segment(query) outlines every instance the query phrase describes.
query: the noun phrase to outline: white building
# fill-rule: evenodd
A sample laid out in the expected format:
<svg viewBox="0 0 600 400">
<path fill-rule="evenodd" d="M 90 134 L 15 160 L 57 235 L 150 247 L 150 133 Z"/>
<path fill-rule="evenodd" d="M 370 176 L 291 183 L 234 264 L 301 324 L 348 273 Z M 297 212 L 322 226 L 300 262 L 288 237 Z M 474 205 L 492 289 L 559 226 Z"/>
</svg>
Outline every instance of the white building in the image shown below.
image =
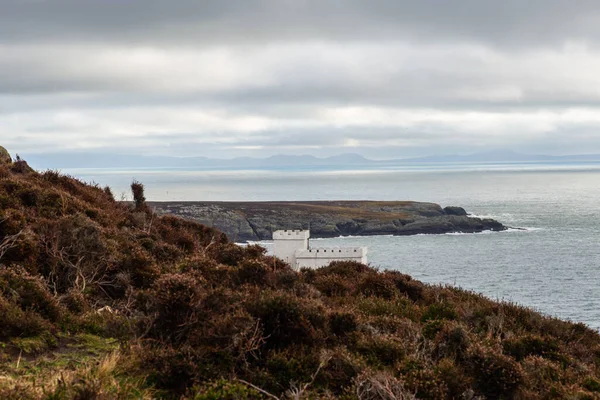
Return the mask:
<svg viewBox="0 0 600 400">
<path fill-rule="evenodd" d="M 293 268 L 298 269 L 305 267 L 316 268 L 326 266 L 333 261 L 354 261 L 367 264 L 367 247 L 338 248 L 311 248 L 309 245 L 310 232 L 307 230 L 279 230 L 273 232 L 273 255 L 289 263 Z"/>
</svg>

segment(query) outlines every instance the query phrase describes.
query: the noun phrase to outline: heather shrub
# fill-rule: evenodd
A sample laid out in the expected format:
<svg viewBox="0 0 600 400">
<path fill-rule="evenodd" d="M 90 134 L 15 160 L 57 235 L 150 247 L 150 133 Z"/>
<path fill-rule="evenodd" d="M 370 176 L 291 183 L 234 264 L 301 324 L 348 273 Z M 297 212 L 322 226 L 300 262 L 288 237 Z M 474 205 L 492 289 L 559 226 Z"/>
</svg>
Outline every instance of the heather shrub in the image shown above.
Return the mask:
<svg viewBox="0 0 600 400">
<path fill-rule="evenodd" d="M 441 331 L 444 325 L 444 322 L 440 320 L 432 320 L 434 321 L 429 321 L 424 325 L 422 330 L 422 334 L 426 339 L 433 340 L 437 334 Z"/>
<path fill-rule="evenodd" d="M 133 321 L 128 318 L 124 315 L 120 314 L 109 308 L 102 308 L 95 311 L 89 311 L 83 314 L 76 319 L 77 325 L 83 332 L 103 337 L 116 339 L 123 343 L 129 341 L 135 333 L 136 328 Z"/>
<path fill-rule="evenodd" d="M 103 190 L 107 197 L 110 202 L 115 201 L 115 199 L 112 191 L 110 187 L 108 186 L 106 186 Z"/>
<path fill-rule="evenodd" d="M 152 257 L 149 253 L 142 248 L 137 246 L 122 249 L 123 252 L 120 256 L 118 270 L 122 272 L 127 272 L 131 278 L 131 284 L 136 287 L 142 288 L 151 286 L 160 274 L 160 270 L 156 266 Z"/>
<path fill-rule="evenodd" d="M 6 341 L 11 338 L 22 338 L 33 337 L 55 331 L 54 326 L 48 321 L 43 318 L 37 313 L 31 310 L 24 310 L 14 303 L 9 301 L 0 295 L 0 322 L 0 340 Z"/>
<path fill-rule="evenodd" d="M 583 380 L 582 387 L 591 392 L 600 393 L 600 381 L 591 377 L 588 377 Z"/>
<path fill-rule="evenodd" d="M 422 317 L 423 323 L 431 320 L 443 320 L 441 319 L 449 320 L 453 320 L 457 318 L 457 313 L 451 304 L 441 302 L 439 303 L 434 303 L 428 306 L 424 311 Z"/>
<path fill-rule="evenodd" d="M 496 350 L 479 345 L 471 348 L 465 362 L 466 370 L 473 376 L 474 380 L 473 386 L 476 391 L 490 399 L 512 399 L 523 382 L 522 370 L 518 363 L 511 358 L 502 354 Z"/>
<path fill-rule="evenodd" d="M 334 261 L 327 266 L 320 268 L 315 271 L 317 276 L 330 275 L 337 275 L 341 277 L 348 278 L 354 278 L 362 274 L 373 270 L 373 269 L 363 264 L 353 261 Z"/>
<path fill-rule="evenodd" d="M 22 205 L 26 207 L 33 207 L 37 205 L 38 201 L 38 192 L 35 190 L 30 188 L 26 188 L 22 190 L 21 190 L 18 195 Z"/>
<path fill-rule="evenodd" d="M 215 260 L 203 257 L 196 258 L 185 260 L 180 266 L 181 272 L 188 272 L 192 271 L 200 275 L 204 279 L 205 279 L 208 285 L 212 285 L 213 287 L 232 286 L 237 282 L 237 272 L 235 268 L 227 265 L 218 264 Z"/>
<path fill-rule="evenodd" d="M 2 180 L 9 179 L 11 176 L 11 172 L 8 166 L 4 165 L 0 165 L 0 181 Z"/>
<path fill-rule="evenodd" d="M 380 297 L 386 299 L 391 299 L 396 296 L 398 292 L 393 282 L 384 275 L 377 273 L 370 273 L 363 277 L 358 284 L 358 292 L 366 296 L 371 296 Z"/>
<path fill-rule="evenodd" d="M 357 377 L 365 368 L 359 360 L 351 355 L 348 351 L 338 349 L 332 352 L 328 356 L 328 360 L 320 371 L 316 379 L 316 385 L 322 387 L 326 388 L 336 396 L 340 396 L 348 391 Z"/>
<path fill-rule="evenodd" d="M 406 298 L 399 297 L 388 300 L 380 297 L 359 297 L 356 302 L 357 309 L 366 315 L 377 316 L 389 316 L 404 317 L 415 320 L 420 318 L 419 310 Z"/>
<path fill-rule="evenodd" d="M 523 371 L 524 381 L 529 389 L 532 393 L 545 394 L 549 394 L 554 384 L 560 381 L 561 373 L 561 368 L 555 363 L 539 356 L 529 356 L 522 360 L 521 364 Z"/>
<path fill-rule="evenodd" d="M 259 259 L 263 257 L 266 253 L 267 252 L 266 248 L 256 244 L 251 244 L 253 245 L 247 245 L 245 249 L 246 257 L 254 259 Z"/>
<path fill-rule="evenodd" d="M 250 314 L 259 319 L 263 328 L 263 335 L 266 339 L 267 348 L 284 348 L 294 344 L 316 344 L 322 340 L 324 335 L 325 320 L 322 307 L 320 304 L 303 299 L 281 292 L 272 292 L 268 291 L 261 294 L 259 298 L 247 306 Z"/>
<path fill-rule="evenodd" d="M 265 368 L 269 376 L 262 384 L 263 384 L 272 391 L 280 393 L 290 388 L 291 384 L 300 384 L 312 381 L 313 374 L 319 369 L 320 360 L 320 354 L 311 347 L 301 346 L 293 346 L 287 349 L 278 350 L 270 352 L 267 358 Z"/>
<path fill-rule="evenodd" d="M 47 319 L 52 322 L 56 322 L 60 320 L 65 311 L 60 305 L 55 297 L 50 294 L 46 287 L 45 283 L 38 277 L 33 277 L 22 268 L 18 267 L 0 267 L 0 294 L 26 311 L 32 311 Z"/>
<path fill-rule="evenodd" d="M 444 381 L 439 378 L 434 371 L 426 367 L 422 367 L 418 369 L 412 370 L 402 377 L 406 387 L 411 393 L 416 393 L 419 399 L 424 399 L 433 400 L 448 398 L 448 389 Z"/>
<path fill-rule="evenodd" d="M 152 256 L 161 262 L 168 262 L 179 259 L 185 254 L 180 248 L 175 245 L 167 243 L 155 243 L 151 249 L 146 249 L 151 252 Z"/>
<path fill-rule="evenodd" d="M 76 314 L 80 314 L 89 310 L 90 306 L 86 298 L 80 291 L 74 290 L 70 290 L 70 291 L 61 296 L 59 299 L 60 304 L 64 305 L 69 311 Z"/>
<path fill-rule="evenodd" d="M 264 263 L 272 268 L 272 270 L 277 271 L 293 271 L 289 265 L 280 259 L 272 256 L 267 256 L 265 255 L 260 257 L 260 258 Z M 248 257 L 252 258 L 251 252 L 248 256 Z M 295 277 L 298 277 L 297 273 Z"/>
<path fill-rule="evenodd" d="M 470 378 L 460 366 L 456 364 L 450 359 L 441 359 L 435 367 L 435 373 L 438 378 L 443 384 L 447 392 L 447 398 L 456 399 L 463 397 L 468 391 L 472 383 Z"/>
<path fill-rule="evenodd" d="M 414 301 L 418 301 L 423 299 L 424 286 L 421 282 L 415 281 L 408 275 L 403 274 L 397 271 L 385 271 L 383 274 L 391 280 L 393 281 L 396 287 L 399 292 L 405 295 L 410 299 Z"/>
<path fill-rule="evenodd" d="M 154 303 L 151 307 L 157 314 L 153 326 L 154 335 L 163 339 L 178 342 L 184 339 L 187 331 L 191 328 L 189 323 L 197 312 L 195 306 L 200 299 L 202 292 L 201 282 L 196 278 L 188 274 L 164 274 L 157 280 L 152 292 Z"/>
<path fill-rule="evenodd" d="M 28 164 L 25 160 L 20 159 L 18 155 L 17 155 L 16 159 L 10 166 L 11 171 L 16 174 L 22 174 L 33 173 L 34 171 Z"/>
<path fill-rule="evenodd" d="M 355 351 L 363 356 L 368 363 L 376 367 L 387 366 L 393 366 L 404 358 L 405 352 L 402 344 L 398 339 L 390 335 L 385 335 L 366 336 L 364 335 L 358 338 L 358 342 L 352 347 Z"/>
<path fill-rule="evenodd" d="M 244 283 L 255 284 L 265 284 L 266 278 L 270 271 L 264 264 L 258 261 L 252 260 L 245 260 L 240 263 L 237 269 L 238 282 L 244 284 Z"/>
<path fill-rule="evenodd" d="M 435 348 L 434 353 L 440 358 L 450 358 L 458 360 L 463 360 L 471 344 L 471 341 L 468 333 L 464 327 L 456 324 L 444 324 L 435 338 Z M 438 321 L 433 321 L 429 323 L 434 323 Z"/>
<path fill-rule="evenodd" d="M 504 352 L 519 361 L 520 361 L 529 356 L 533 355 L 555 360 L 559 360 L 559 345 L 555 342 L 539 336 L 526 335 L 526 336 L 506 340 L 503 344 Z"/>
<path fill-rule="evenodd" d="M 158 388 L 168 391 L 174 398 L 178 395 L 183 395 L 189 388 L 193 386 L 196 378 L 201 371 L 201 368 L 205 366 L 195 350 L 187 346 L 175 348 L 165 344 L 158 344 L 153 346 L 146 346 L 142 355 L 142 367 L 147 371 L 148 383 L 152 384 Z"/>
<path fill-rule="evenodd" d="M 209 256 L 215 259 L 218 263 L 233 266 L 237 266 L 245 257 L 245 250 L 241 247 L 233 243 L 226 243 L 224 244 L 219 244 L 211 247 L 207 252 Z"/>
<path fill-rule="evenodd" d="M 330 297 L 335 296 L 345 296 L 351 293 L 353 289 L 353 285 L 342 277 L 334 275 L 317 276 L 312 283 L 312 285 L 325 295 Z"/>
<path fill-rule="evenodd" d="M 347 312 L 336 312 L 329 315 L 328 320 L 330 332 L 339 337 L 343 337 L 351 333 L 356 331 L 358 327 L 358 322 L 356 317 L 354 314 Z"/>
<path fill-rule="evenodd" d="M 221 379 L 207 384 L 207 385 L 192 390 L 193 395 L 190 397 L 194 400 L 257 400 L 266 398 L 263 394 L 245 384 L 238 382 Z"/>
<path fill-rule="evenodd" d="M 288 289 L 289 290 L 294 288 L 299 281 L 299 275 L 294 271 L 288 267 L 286 268 L 277 269 L 274 274 L 275 283 L 278 288 Z M 270 265 L 267 261 L 266 265 Z"/>
<path fill-rule="evenodd" d="M 387 371 L 379 371 L 375 372 L 369 371 L 365 371 L 356 378 L 352 392 L 361 400 L 413 400 L 418 399 L 413 392 L 406 388 L 404 383 Z"/>
</svg>

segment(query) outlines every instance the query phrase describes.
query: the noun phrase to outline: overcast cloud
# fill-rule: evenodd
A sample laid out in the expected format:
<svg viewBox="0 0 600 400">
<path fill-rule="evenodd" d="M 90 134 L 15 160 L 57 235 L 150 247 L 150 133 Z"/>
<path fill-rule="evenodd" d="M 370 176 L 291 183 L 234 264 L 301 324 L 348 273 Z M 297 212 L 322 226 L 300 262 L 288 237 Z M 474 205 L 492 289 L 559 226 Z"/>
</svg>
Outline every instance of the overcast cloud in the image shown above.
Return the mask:
<svg viewBox="0 0 600 400">
<path fill-rule="evenodd" d="M 499 148 L 549 154 L 600 153 L 600 4 L 596 1 L 537 0 L 519 1 L 456 0 L 450 1 L 369 0 L 255 0 L 222 1 L 83 0 L 0 0 L 0 145 L 22 154 L 70 151 L 117 151 L 121 153 L 224 157 L 293 154 L 331 155 L 353 151 L 376 159 L 442 153 L 463 153 Z"/>
</svg>

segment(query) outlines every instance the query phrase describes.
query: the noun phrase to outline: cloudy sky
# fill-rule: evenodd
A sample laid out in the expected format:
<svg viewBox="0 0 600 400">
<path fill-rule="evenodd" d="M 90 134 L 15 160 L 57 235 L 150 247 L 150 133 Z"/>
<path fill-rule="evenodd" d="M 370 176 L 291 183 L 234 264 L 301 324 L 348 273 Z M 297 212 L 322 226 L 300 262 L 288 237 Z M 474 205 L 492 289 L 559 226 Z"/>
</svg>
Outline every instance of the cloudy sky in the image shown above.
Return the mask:
<svg viewBox="0 0 600 400">
<path fill-rule="evenodd" d="M 500 148 L 547 154 L 600 153 L 600 3 L 596 0 L 435 0 L 218 0 L 0 0 L 0 143 L 14 153 L 117 151 L 121 153 L 224 157 L 311 154 L 319 156 L 356 152 L 372 158 L 406 157 L 442 153 L 463 153 Z"/>
</svg>

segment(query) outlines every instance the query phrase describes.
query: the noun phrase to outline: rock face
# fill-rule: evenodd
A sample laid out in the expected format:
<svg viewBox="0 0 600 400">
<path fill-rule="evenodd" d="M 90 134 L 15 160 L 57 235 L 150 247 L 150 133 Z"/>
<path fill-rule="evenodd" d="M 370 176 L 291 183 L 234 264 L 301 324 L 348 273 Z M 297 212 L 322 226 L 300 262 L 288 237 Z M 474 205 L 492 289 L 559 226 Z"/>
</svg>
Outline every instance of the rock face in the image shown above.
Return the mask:
<svg viewBox="0 0 600 400">
<path fill-rule="evenodd" d="M 311 237 L 333 237 L 355 235 L 397 235 L 438 234 L 456 232 L 474 233 L 488 230 L 493 231 L 501 231 L 507 229 L 504 225 L 494 220 L 469 217 L 462 207 L 447 207 L 443 209 L 437 204 L 416 202 L 342 201 L 328 201 L 326 202 L 154 202 L 148 204 L 162 214 L 173 214 L 215 227 L 227 234 L 231 240 L 239 242 L 271 239 L 273 230 L 284 229 L 311 229 Z"/>
<path fill-rule="evenodd" d="M 4 147 L 0 146 L 0 165 L 5 164 L 11 164 L 12 162 L 12 158 L 10 154 Z"/>
<path fill-rule="evenodd" d="M 452 206 L 448 206 L 443 209 L 444 212 L 448 215 L 464 216 L 468 215 L 465 209 L 461 207 Z"/>
</svg>

